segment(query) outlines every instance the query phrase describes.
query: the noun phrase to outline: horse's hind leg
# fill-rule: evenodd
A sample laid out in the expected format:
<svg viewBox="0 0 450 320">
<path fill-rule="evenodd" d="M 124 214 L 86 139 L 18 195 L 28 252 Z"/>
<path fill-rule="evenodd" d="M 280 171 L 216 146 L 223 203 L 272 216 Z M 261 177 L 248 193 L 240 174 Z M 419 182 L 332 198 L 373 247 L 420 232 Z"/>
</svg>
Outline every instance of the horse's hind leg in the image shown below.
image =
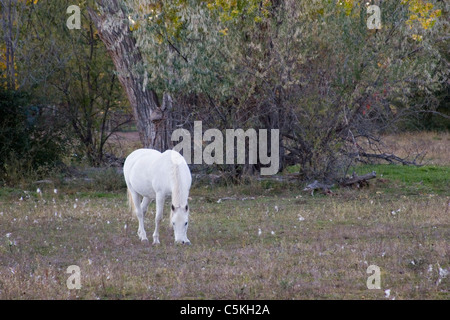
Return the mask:
<svg viewBox="0 0 450 320">
<path fill-rule="evenodd" d="M 156 206 L 155 225 L 155 229 L 153 235 L 153 244 L 158 244 L 160 243 L 159 238 L 159 224 L 161 220 L 162 216 L 165 198 L 164 194 L 158 193 L 156 195 Z"/>
<path fill-rule="evenodd" d="M 141 205 L 141 201 L 142 197 L 137 193 L 135 192 L 131 192 L 132 198 L 133 204 L 134 202 L 135 212 L 139 222 L 138 234 L 139 238 L 143 241 L 148 240 L 146 234 L 144 227 L 144 216 L 143 211 Z"/>
<path fill-rule="evenodd" d="M 141 203 L 141 209 L 144 216 L 145 216 L 146 212 L 147 212 L 149 204 L 151 201 L 152 200 L 148 197 L 143 197 L 143 199 Z"/>
</svg>

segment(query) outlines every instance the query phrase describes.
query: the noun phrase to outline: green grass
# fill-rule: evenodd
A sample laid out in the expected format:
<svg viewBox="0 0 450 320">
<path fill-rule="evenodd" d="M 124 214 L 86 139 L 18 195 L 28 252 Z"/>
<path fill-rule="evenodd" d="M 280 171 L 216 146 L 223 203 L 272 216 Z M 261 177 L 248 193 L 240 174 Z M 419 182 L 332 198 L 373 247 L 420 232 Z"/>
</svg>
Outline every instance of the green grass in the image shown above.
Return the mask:
<svg viewBox="0 0 450 320">
<path fill-rule="evenodd" d="M 356 173 L 361 175 L 369 172 L 376 171 L 378 180 L 379 178 L 386 184 L 386 188 L 394 193 L 398 193 L 400 187 L 403 194 L 450 194 L 450 166 L 423 166 L 419 167 L 413 166 L 406 166 L 383 164 L 379 164 L 377 165 L 363 165 L 352 168 Z"/>
<path fill-rule="evenodd" d="M 421 194 L 450 194 L 450 166 L 438 166 L 434 165 L 416 166 L 409 166 L 386 164 L 376 164 L 372 165 L 358 165 L 350 168 L 348 173 L 356 172 L 359 176 L 374 171 L 377 173 L 377 179 L 372 181 L 371 183 L 382 187 L 383 190 L 394 195 L 399 193 L 408 195 Z M 284 173 L 296 173 L 299 169 L 299 165 L 287 167 Z"/>
</svg>

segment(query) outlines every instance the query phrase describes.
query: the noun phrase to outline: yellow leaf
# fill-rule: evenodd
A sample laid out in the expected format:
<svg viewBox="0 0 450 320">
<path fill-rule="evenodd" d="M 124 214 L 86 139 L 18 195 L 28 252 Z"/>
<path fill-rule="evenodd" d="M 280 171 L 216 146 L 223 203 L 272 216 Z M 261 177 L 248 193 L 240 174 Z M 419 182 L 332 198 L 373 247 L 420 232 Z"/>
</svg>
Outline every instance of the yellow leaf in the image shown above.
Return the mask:
<svg viewBox="0 0 450 320">
<path fill-rule="evenodd" d="M 225 36 L 228 35 L 228 28 L 224 28 L 226 29 L 219 30 L 219 34 L 220 33 Z"/>
</svg>

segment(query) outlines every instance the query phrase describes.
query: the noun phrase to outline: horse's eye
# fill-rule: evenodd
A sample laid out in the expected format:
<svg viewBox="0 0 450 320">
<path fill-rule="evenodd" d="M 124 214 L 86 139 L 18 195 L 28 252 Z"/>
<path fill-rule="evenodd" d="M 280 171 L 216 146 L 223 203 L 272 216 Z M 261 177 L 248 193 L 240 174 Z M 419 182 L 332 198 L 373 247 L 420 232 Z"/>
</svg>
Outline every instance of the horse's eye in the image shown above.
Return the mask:
<svg viewBox="0 0 450 320">
<path fill-rule="evenodd" d="M 175 222 L 173 222 L 172 224 L 174 227 L 175 223 Z"/>
<path fill-rule="evenodd" d="M 188 222 L 186 222 L 185 225 L 186 227 L 188 224 Z"/>
</svg>

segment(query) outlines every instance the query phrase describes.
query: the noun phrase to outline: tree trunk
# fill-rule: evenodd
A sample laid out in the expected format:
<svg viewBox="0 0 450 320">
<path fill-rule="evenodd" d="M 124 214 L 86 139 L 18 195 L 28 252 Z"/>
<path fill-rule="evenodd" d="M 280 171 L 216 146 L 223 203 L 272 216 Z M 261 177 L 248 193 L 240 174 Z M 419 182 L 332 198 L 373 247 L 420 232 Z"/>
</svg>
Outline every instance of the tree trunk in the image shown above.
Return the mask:
<svg viewBox="0 0 450 320">
<path fill-rule="evenodd" d="M 118 73 L 118 78 L 121 84 L 124 88 L 133 111 L 141 141 L 144 147 L 164 151 L 168 148 L 167 130 L 166 126 L 167 114 L 170 108 L 164 102 L 172 100 L 164 98 L 162 107 L 155 92 L 146 88 L 146 80 L 144 75 L 140 72 L 136 71 L 136 68 L 144 66 L 143 58 L 134 38 L 129 28 L 128 19 L 122 6 L 119 0 L 98 0 L 97 4 L 100 11 L 100 16 L 92 8 L 88 8 L 88 12 L 96 27 L 100 38 L 105 45 L 113 61 Z"/>
<path fill-rule="evenodd" d="M 17 46 L 19 26 L 20 24 L 18 18 L 18 11 L 21 5 L 17 0 L 2 1 L 0 0 L 0 7 L 3 11 L 0 17 L 1 24 L 3 29 L 3 38 L 5 45 L 4 54 L 5 58 L 3 59 L 0 58 L 4 63 L 6 71 L 6 88 L 9 90 L 16 90 L 16 78 L 15 57 L 15 53 Z"/>
</svg>

